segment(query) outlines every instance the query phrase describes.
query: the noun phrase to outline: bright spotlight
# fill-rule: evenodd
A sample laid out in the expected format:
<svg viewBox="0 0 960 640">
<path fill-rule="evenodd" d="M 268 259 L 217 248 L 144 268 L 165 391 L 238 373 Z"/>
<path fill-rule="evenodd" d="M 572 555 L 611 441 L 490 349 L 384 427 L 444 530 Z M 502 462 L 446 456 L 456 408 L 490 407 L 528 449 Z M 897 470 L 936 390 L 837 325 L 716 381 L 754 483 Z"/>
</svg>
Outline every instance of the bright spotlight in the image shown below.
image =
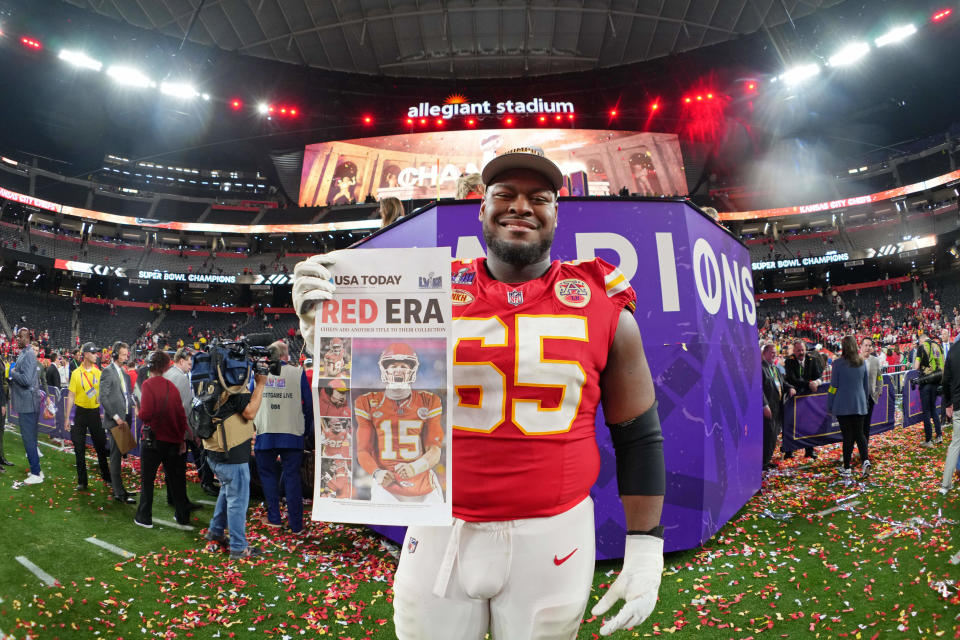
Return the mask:
<svg viewBox="0 0 960 640">
<path fill-rule="evenodd" d="M 789 69 L 778 77 L 778 79 L 788 84 L 796 84 L 819 74 L 821 70 L 819 65 L 815 63 L 802 65 Z"/>
<path fill-rule="evenodd" d="M 829 63 L 831 67 L 839 67 L 848 66 L 856 63 L 870 52 L 870 47 L 866 43 L 860 42 L 855 42 L 846 46 L 829 58 Z"/>
<path fill-rule="evenodd" d="M 174 82 L 163 82 L 160 87 L 161 93 L 173 97 L 185 99 L 192 99 L 197 97 L 200 95 L 192 85 L 188 83 Z"/>
<path fill-rule="evenodd" d="M 109 68 L 107 73 L 113 80 L 119 84 L 133 87 L 144 88 L 154 86 L 154 83 L 143 73 L 135 68 L 118 65 L 114 65 Z"/>
<path fill-rule="evenodd" d="M 58 57 L 62 60 L 74 66 L 85 69 L 100 71 L 103 66 L 101 62 L 93 59 L 82 52 L 67 50 L 62 50 Z"/>
<path fill-rule="evenodd" d="M 265 103 L 260 103 L 257 107 L 257 112 L 264 115 L 268 113 L 269 109 L 269 105 Z"/>
<path fill-rule="evenodd" d="M 895 28 L 883 35 L 877 38 L 874 43 L 877 48 L 896 43 L 901 41 L 916 33 L 917 29 L 913 24 L 910 24 Z"/>
</svg>

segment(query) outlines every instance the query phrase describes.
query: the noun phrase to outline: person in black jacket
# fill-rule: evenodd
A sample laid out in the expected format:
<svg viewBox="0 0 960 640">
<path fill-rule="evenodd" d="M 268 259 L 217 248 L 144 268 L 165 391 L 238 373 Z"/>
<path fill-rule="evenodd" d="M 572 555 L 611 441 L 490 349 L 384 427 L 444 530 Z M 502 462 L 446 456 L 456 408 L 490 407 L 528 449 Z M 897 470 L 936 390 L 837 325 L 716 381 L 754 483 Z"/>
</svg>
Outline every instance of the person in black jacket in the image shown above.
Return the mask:
<svg viewBox="0 0 960 640">
<path fill-rule="evenodd" d="M 786 382 L 774 362 L 775 350 L 773 343 L 766 343 L 762 349 L 763 412 L 764 417 L 763 446 L 763 469 L 767 470 L 775 467 L 772 461 L 777 436 L 782 428 L 782 419 L 784 403 L 786 398 L 796 396 L 796 389 Z"/>
<path fill-rule="evenodd" d="M 797 393 L 804 394 L 815 393 L 820 383 L 820 379 L 823 375 L 824 367 L 821 360 L 816 353 L 806 354 L 806 348 L 804 342 L 798 340 L 793 343 L 793 353 L 784 364 L 786 381 L 797 390 Z M 813 447 L 805 447 L 805 454 L 807 458 L 817 458 Z M 785 453 L 784 458 L 792 458 L 793 451 Z"/>
<path fill-rule="evenodd" d="M 54 352 L 50 358 L 50 365 L 46 368 L 45 375 L 45 381 L 47 386 L 56 389 L 60 389 L 61 385 L 61 380 L 59 371 L 57 367 L 60 365 L 60 357 L 58 353 Z"/>
<path fill-rule="evenodd" d="M 952 490 L 954 474 L 960 453 L 960 413 L 954 411 L 960 406 L 960 335 L 948 348 L 946 360 L 944 364 L 942 384 L 943 394 L 943 401 L 947 418 L 953 421 L 952 437 L 947 451 L 941 486 L 939 490 L 942 495 Z"/>
</svg>

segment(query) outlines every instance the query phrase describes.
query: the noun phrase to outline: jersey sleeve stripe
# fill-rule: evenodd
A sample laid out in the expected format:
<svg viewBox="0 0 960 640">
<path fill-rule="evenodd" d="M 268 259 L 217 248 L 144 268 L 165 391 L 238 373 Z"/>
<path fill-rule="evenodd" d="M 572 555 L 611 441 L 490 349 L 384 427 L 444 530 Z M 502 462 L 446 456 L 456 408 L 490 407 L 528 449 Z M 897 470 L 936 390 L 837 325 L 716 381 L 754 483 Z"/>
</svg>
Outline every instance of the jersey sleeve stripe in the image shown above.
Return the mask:
<svg viewBox="0 0 960 640">
<path fill-rule="evenodd" d="M 630 285 L 623 274 L 621 273 L 613 280 L 606 283 L 606 291 L 608 296 L 612 297 L 619 293 L 628 289 Z"/>
<path fill-rule="evenodd" d="M 428 412 L 427 417 L 434 417 L 438 416 L 442 414 L 442 407 L 439 407 L 435 409 Z"/>
<path fill-rule="evenodd" d="M 370 415 L 366 411 L 362 410 L 358 407 L 354 408 L 356 414 L 359 416 L 364 418 L 368 420 L 370 419 Z"/>
</svg>

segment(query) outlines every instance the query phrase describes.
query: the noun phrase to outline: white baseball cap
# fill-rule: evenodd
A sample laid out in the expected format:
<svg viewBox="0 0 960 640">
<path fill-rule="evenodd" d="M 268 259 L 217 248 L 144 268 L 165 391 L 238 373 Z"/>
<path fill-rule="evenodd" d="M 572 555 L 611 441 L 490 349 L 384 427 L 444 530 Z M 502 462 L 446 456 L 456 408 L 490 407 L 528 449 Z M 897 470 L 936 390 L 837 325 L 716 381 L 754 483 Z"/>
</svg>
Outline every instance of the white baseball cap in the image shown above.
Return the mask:
<svg viewBox="0 0 960 640">
<path fill-rule="evenodd" d="M 482 171 L 481 178 L 485 186 L 491 184 L 495 177 L 506 171 L 514 169 L 527 169 L 542 174 L 550 183 L 557 192 L 563 185 L 563 175 L 559 167 L 545 156 L 543 149 L 539 147 L 522 147 L 507 151 L 494 158 L 485 165 Z"/>
</svg>

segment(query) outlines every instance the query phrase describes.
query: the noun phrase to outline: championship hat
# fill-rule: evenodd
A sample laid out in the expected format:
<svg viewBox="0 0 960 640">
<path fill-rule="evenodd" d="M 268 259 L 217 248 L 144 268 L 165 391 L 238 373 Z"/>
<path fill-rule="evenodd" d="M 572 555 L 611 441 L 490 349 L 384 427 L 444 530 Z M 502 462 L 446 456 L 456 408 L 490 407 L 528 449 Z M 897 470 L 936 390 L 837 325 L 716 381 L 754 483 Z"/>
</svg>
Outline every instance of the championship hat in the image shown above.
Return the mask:
<svg viewBox="0 0 960 640">
<path fill-rule="evenodd" d="M 506 171 L 514 169 L 527 169 L 542 174 L 550 183 L 557 192 L 563 185 L 563 175 L 559 167 L 545 156 L 544 151 L 539 147 L 522 147 L 507 151 L 492 159 L 484 166 L 481 176 L 482 180 L 485 185 L 491 184 L 496 176 Z"/>
</svg>

